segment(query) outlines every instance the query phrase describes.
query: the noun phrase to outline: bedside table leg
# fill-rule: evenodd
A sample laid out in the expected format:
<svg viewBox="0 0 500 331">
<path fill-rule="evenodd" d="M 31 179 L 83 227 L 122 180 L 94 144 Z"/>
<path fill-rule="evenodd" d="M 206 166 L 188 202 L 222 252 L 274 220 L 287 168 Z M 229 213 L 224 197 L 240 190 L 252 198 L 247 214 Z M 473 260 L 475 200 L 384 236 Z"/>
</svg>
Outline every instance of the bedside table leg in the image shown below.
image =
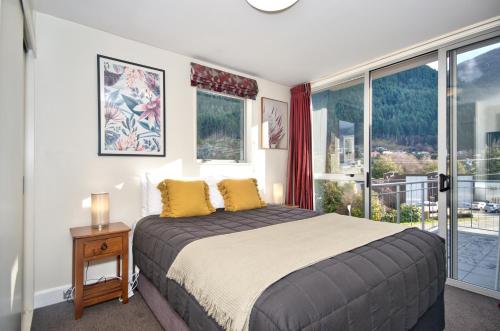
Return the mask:
<svg viewBox="0 0 500 331">
<path fill-rule="evenodd" d="M 122 273 L 122 300 L 123 304 L 127 304 L 128 302 L 128 244 L 129 246 L 128 237 L 128 232 L 123 235 L 122 236 L 122 242 L 123 252 L 121 257 L 122 259 Z"/>
<path fill-rule="evenodd" d="M 116 273 L 117 277 L 121 277 L 121 255 L 117 255 L 116 258 L 116 265 L 117 269 Z"/>
<path fill-rule="evenodd" d="M 83 245 L 77 241 L 74 252 L 75 253 L 73 257 L 74 261 L 74 272 L 73 270 L 74 278 L 74 284 L 75 288 L 74 297 L 74 305 L 75 319 L 80 319 L 82 315 L 83 311 L 83 262 Z"/>
<path fill-rule="evenodd" d="M 72 288 L 76 287 L 75 286 L 75 267 L 73 263 L 72 271 Z M 72 250 L 72 254 L 73 262 L 75 261 L 75 245 L 76 245 L 75 241 L 73 241 Z"/>
</svg>

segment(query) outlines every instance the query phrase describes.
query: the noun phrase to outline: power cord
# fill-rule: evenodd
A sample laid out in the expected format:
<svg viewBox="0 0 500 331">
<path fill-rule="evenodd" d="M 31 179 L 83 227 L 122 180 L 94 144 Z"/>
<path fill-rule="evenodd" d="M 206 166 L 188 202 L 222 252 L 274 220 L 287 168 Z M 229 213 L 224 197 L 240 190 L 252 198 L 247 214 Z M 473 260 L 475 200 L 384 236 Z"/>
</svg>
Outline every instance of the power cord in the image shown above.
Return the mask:
<svg viewBox="0 0 500 331">
<path fill-rule="evenodd" d="M 101 282 L 105 282 L 109 280 L 117 279 L 121 280 L 123 278 L 116 276 L 102 276 L 97 279 L 88 279 L 88 270 L 90 265 L 90 261 L 87 261 L 87 263 L 85 271 L 85 275 L 83 284 L 88 285 L 95 284 Z M 138 281 L 140 273 L 139 269 L 136 266 L 135 270 L 137 270 L 129 276 L 129 283 L 128 281 L 129 286 L 128 297 L 133 296 L 134 292 L 138 285 Z M 75 289 L 74 286 L 63 291 L 63 298 L 68 302 L 73 302 Z M 118 299 L 121 301 L 123 300 L 120 298 Z"/>
</svg>

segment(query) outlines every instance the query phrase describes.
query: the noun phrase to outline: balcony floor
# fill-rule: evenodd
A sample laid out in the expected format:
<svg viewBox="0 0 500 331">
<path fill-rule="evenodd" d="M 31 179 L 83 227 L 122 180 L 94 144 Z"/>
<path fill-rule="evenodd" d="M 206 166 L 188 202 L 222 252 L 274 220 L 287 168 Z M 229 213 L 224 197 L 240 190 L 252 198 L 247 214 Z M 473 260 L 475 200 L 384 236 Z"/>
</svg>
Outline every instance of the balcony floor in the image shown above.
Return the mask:
<svg viewBox="0 0 500 331">
<path fill-rule="evenodd" d="M 469 230 L 463 231 L 459 229 L 458 238 L 458 279 L 476 285 L 492 289 L 495 287 L 495 283 L 498 248 L 498 233 L 493 231 L 492 235 L 480 233 L 475 233 Z"/>
</svg>

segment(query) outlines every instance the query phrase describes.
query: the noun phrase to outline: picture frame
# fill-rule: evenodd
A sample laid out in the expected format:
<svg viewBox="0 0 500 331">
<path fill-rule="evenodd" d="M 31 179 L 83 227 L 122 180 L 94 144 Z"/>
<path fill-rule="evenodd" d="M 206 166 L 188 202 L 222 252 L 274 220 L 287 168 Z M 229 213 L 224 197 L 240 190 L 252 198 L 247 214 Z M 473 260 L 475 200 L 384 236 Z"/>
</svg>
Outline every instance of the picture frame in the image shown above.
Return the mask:
<svg viewBox="0 0 500 331">
<path fill-rule="evenodd" d="M 98 156 L 143 156 L 162 157 L 166 156 L 165 95 L 165 70 L 102 55 L 97 54 L 98 92 Z"/>
<path fill-rule="evenodd" d="M 270 149 L 287 150 L 288 148 L 289 132 L 289 122 L 288 103 L 278 100 L 262 97 L 261 98 L 261 120 L 260 124 L 261 134 L 261 149 Z"/>
</svg>

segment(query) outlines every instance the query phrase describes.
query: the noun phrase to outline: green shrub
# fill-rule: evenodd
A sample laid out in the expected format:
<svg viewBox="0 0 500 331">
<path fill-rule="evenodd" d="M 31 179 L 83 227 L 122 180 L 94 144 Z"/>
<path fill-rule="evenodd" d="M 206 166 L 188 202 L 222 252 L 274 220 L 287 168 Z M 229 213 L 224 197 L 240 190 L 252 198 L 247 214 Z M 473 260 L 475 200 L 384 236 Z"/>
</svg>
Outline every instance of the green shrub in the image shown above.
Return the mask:
<svg viewBox="0 0 500 331">
<path fill-rule="evenodd" d="M 371 203 L 371 219 L 375 221 L 381 221 L 383 216 L 385 212 L 384 207 L 381 203 L 376 192 L 372 192 Z"/>
<path fill-rule="evenodd" d="M 331 213 L 336 212 L 341 208 L 342 200 L 342 196 L 343 194 L 342 189 L 337 182 L 332 182 L 328 181 L 323 184 L 323 196 L 322 203 L 323 211 L 327 213 Z"/>
<path fill-rule="evenodd" d="M 356 191 L 356 184 L 351 182 L 340 184 L 338 182 L 326 181 L 322 185 L 322 207 L 324 212 L 329 213 L 335 212 L 336 213 L 347 215 L 349 214 L 348 205 L 351 205 L 351 215 L 357 217 L 364 217 L 364 206 L 362 193 Z"/>
<path fill-rule="evenodd" d="M 418 222 L 421 220 L 421 208 L 417 206 L 414 205 L 402 204 L 400 208 L 400 219 L 401 223 Z"/>
<path fill-rule="evenodd" d="M 355 217 L 364 217 L 364 199 L 362 194 L 356 194 L 352 202 L 351 209 L 351 215 Z"/>
<path fill-rule="evenodd" d="M 384 222 L 397 223 L 397 211 L 392 209 L 387 211 L 386 211 L 381 218 L 381 221 Z"/>
</svg>

